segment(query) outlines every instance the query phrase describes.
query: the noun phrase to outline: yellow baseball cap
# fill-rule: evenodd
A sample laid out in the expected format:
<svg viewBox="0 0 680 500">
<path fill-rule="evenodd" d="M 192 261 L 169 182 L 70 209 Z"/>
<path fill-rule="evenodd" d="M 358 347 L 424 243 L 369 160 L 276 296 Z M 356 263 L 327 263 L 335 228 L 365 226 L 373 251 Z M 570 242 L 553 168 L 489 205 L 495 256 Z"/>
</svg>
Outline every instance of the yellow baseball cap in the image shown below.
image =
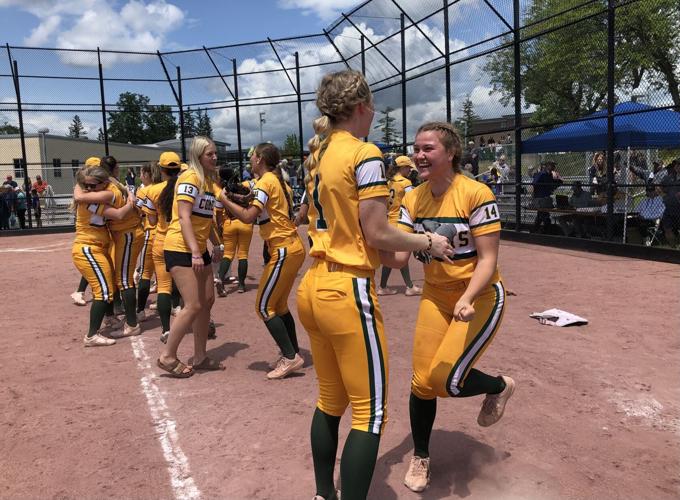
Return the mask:
<svg viewBox="0 0 680 500">
<path fill-rule="evenodd" d="M 406 166 L 414 168 L 415 166 L 413 162 L 410 157 L 401 155 L 403 156 L 398 156 L 395 160 L 395 164 L 400 167 L 404 167 Z"/>
<path fill-rule="evenodd" d="M 181 163 L 181 159 L 177 153 L 171 151 L 167 151 L 160 154 L 159 165 L 161 167 L 173 169 L 179 168 Z"/>
<path fill-rule="evenodd" d="M 96 166 L 98 166 L 97 167 L 101 165 L 101 161 L 99 157 L 89 157 L 85 162 L 85 166 L 90 166 L 88 167 Z"/>
</svg>

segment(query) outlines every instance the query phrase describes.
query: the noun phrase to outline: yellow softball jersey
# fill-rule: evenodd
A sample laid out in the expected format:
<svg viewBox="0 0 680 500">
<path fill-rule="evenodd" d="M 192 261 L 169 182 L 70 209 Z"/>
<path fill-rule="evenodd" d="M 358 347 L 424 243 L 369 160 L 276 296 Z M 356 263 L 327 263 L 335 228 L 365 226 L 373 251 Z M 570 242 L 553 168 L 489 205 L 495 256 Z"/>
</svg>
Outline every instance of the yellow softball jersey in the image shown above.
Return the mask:
<svg viewBox="0 0 680 500">
<path fill-rule="evenodd" d="M 268 244 L 270 249 L 285 245 L 290 238 L 297 236 L 297 231 L 294 223 L 291 219 L 288 200 L 281 183 L 275 174 L 271 172 L 266 172 L 258 180 L 254 189 L 254 197 L 252 204 L 262 210 L 255 223 L 260 227 L 260 235 Z"/>
<path fill-rule="evenodd" d="M 141 211 L 142 215 L 142 222 L 144 230 L 155 229 L 155 226 L 150 223 L 145 211 L 144 212 L 144 208 L 148 191 L 152 186 L 151 184 L 147 186 L 142 185 L 136 192 L 136 208 Z"/>
<path fill-rule="evenodd" d="M 157 218 L 156 231 L 156 235 L 163 236 L 167 233 L 169 223 L 165 215 L 160 213 L 158 208 L 160 200 L 160 196 L 167 184 L 167 180 L 147 187 L 142 205 L 142 210 L 148 218 L 148 215 L 155 215 Z"/>
<path fill-rule="evenodd" d="M 172 219 L 167 230 L 164 249 L 169 251 L 192 252 L 184 241 L 180 228 L 178 205 L 179 201 L 184 201 L 192 203 L 191 223 L 201 254 L 207 250 L 207 240 L 210 234 L 215 209 L 223 209 L 222 204 L 218 201 L 221 189 L 217 184 L 207 177 L 204 183 L 204 191 L 200 188 L 198 174 L 192 169 L 188 169 L 180 174 L 176 184 L 172 210 Z"/>
<path fill-rule="evenodd" d="M 122 232 L 131 230 L 139 226 L 141 222 L 141 218 L 136 210 L 132 210 L 121 220 L 108 220 L 109 229 L 113 232 Z M 117 209 L 123 207 L 127 203 L 126 199 L 120 189 L 114 184 L 111 181 L 106 188 L 114 194 L 112 206 Z"/>
<path fill-rule="evenodd" d="M 376 269 L 380 264 L 378 251 L 368 246 L 364 238 L 359 219 L 359 201 L 375 197 L 385 197 L 389 196 L 381 151 L 374 145 L 363 142 L 344 130 L 333 130 L 325 146 L 320 149 L 320 162 L 313 173 L 313 188 L 311 194 L 309 235 L 312 241 L 310 255 L 320 259 L 362 269 Z"/>
<path fill-rule="evenodd" d="M 405 194 L 413 189 L 412 182 L 401 175 L 397 173 L 388 184 L 389 191 L 388 210 L 388 219 L 391 224 L 398 224 L 401 202 Z"/>
<path fill-rule="evenodd" d="M 110 236 L 103 213 L 107 205 L 103 204 L 90 204 L 78 203 L 76 211 L 76 235 L 74 243 L 104 247 L 108 247 L 111 240 Z"/>
<path fill-rule="evenodd" d="M 500 231 L 501 227 L 498 207 L 494 195 L 487 186 L 460 174 L 456 174 L 450 186 L 444 194 L 436 198 L 432 195 L 429 182 L 425 182 L 412 190 L 403 197 L 398 226 L 405 231 L 422 233 L 428 230 L 432 231 L 439 224 L 454 224 L 456 231 L 452 244 L 455 251 L 452 265 L 432 259 L 431 263 L 425 265 L 425 280 L 431 284 L 440 285 L 471 278 L 477 263 L 477 254 L 474 237 Z M 490 282 L 500 280 L 497 270 Z"/>
</svg>

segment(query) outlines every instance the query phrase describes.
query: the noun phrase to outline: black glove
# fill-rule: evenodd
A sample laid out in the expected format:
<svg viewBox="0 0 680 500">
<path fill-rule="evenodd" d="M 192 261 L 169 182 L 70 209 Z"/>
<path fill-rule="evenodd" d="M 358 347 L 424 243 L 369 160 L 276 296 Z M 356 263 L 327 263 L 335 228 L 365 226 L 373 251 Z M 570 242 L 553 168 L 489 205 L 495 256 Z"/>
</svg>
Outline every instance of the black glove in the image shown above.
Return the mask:
<svg viewBox="0 0 680 500">
<path fill-rule="evenodd" d="M 421 251 L 417 251 L 413 252 L 414 257 L 421 262 L 425 264 L 429 264 L 432 260 L 432 255 L 428 252 L 430 251 L 423 250 L 419 250 Z"/>
</svg>

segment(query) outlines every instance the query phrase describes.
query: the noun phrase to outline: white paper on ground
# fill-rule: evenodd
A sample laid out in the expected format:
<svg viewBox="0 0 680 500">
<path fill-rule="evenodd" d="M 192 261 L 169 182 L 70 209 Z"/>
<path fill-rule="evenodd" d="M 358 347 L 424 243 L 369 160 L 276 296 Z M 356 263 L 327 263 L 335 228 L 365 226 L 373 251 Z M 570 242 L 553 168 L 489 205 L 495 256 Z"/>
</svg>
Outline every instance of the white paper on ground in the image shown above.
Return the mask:
<svg viewBox="0 0 680 500">
<path fill-rule="evenodd" d="M 554 308 L 553 309 L 549 309 L 539 313 L 534 313 L 530 314 L 530 317 L 538 319 L 540 323 L 552 326 L 560 326 L 558 327 L 584 325 L 588 324 L 588 320 L 569 312 Z"/>
</svg>

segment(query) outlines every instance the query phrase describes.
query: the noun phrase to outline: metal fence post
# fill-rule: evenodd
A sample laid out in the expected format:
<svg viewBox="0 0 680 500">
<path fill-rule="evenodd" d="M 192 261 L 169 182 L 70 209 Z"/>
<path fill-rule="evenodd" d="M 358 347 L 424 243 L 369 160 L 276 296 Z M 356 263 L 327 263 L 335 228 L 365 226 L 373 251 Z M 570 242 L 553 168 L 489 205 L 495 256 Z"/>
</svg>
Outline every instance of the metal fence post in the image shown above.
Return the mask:
<svg viewBox="0 0 680 500">
<path fill-rule="evenodd" d="M 183 105 L 182 93 L 181 74 L 181 70 L 179 66 L 177 66 L 176 71 L 177 82 L 178 88 L 177 100 L 179 108 L 180 135 L 181 139 L 182 159 L 186 163 L 186 139 L 184 118 Z"/>
<path fill-rule="evenodd" d="M 449 32 L 448 0 L 443 0 L 444 10 L 444 24 L 445 68 L 445 75 L 446 80 L 445 84 L 446 98 L 446 121 L 451 123 L 452 119 L 451 99 L 450 68 L 450 55 Z"/>
<path fill-rule="evenodd" d="M 407 118 L 406 105 L 406 64 L 405 31 L 405 17 L 403 13 L 400 15 L 401 37 L 401 81 L 402 115 L 402 154 L 407 155 L 407 145 L 406 147 L 407 139 L 406 137 L 407 133 L 407 126 L 406 122 Z"/>
<path fill-rule="evenodd" d="M 364 76 L 366 75 L 366 71 L 365 50 L 365 38 L 363 34 L 361 34 L 361 39 L 360 37 L 361 45 L 361 71 Z"/>
<path fill-rule="evenodd" d="M 243 170 L 242 139 L 241 132 L 240 115 L 239 98 L 238 83 L 237 66 L 236 59 L 232 59 L 233 72 L 234 84 L 234 91 L 235 107 L 236 117 L 237 139 L 238 154 L 239 160 L 239 168 L 241 179 L 243 175 Z"/>
<path fill-rule="evenodd" d="M 614 231 L 614 209 L 613 205 L 614 185 L 614 161 L 615 139 L 614 121 L 615 101 L 615 46 L 614 42 L 615 32 L 615 0 L 608 0 L 607 25 L 608 29 L 607 38 L 608 47 L 607 68 L 607 126 L 608 130 L 607 151 L 607 180 L 608 184 L 607 191 L 607 239 L 612 240 Z"/>
<path fill-rule="evenodd" d="M 522 125 L 521 102 L 522 97 L 521 86 L 521 69 L 520 62 L 521 54 L 520 7 L 520 0 L 513 0 L 513 38 L 514 60 L 514 112 L 515 116 L 514 129 L 515 155 L 515 232 L 521 232 L 522 211 L 521 207 L 522 185 L 522 164 L 521 160 L 522 148 Z"/>
<path fill-rule="evenodd" d="M 296 73 L 297 99 L 298 121 L 298 127 L 299 135 L 298 139 L 299 143 L 299 149 L 300 163 L 302 164 L 304 155 L 303 134 L 302 109 L 300 75 L 299 57 L 299 53 L 297 51 L 294 53 L 295 59 Z"/>
<path fill-rule="evenodd" d="M 28 211 L 28 215 L 29 229 L 32 228 L 31 203 L 32 203 L 31 188 L 28 181 L 27 157 L 25 139 L 25 133 L 23 121 L 23 114 L 20 90 L 19 74 L 18 69 L 18 64 L 15 59 L 12 64 L 13 80 L 17 102 L 17 108 L 19 124 L 20 140 L 22 155 L 21 163 L 24 180 L 24 186 Z M 9 54 L 9 45 L 8 47 L 8 56 Z"/>
<path fill-rule="evenodd" d="M 103 71 L 103 67 L 101 62 L 100 51 L 100 47 L 97 48 L 98 64 L 99 77 L 100 91 L 101 109 L 102 115 L 102 128 L 104 139 L 105 151 L 105 155 L 109 157 L 109 149 L 108 134 L 106 114 L 105 94 L 104 89 Z"/>
</svg>

